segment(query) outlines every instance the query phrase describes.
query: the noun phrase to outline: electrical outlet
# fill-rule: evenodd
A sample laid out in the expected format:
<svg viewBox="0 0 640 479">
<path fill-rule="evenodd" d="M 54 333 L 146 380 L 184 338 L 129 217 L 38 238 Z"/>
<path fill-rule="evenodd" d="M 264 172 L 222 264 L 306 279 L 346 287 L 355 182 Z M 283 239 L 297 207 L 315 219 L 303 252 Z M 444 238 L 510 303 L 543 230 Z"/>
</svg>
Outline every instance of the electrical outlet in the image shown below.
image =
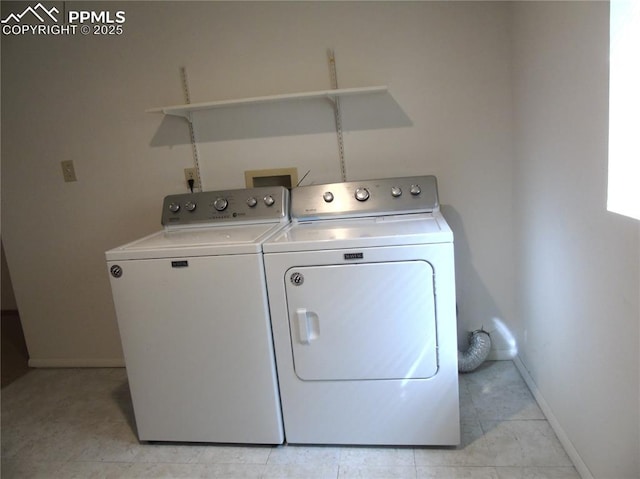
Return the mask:
<svg viewBox="0 0 640 479">
<path fill-rule="evenodd" d="M 184 171 L 185 177 L 185 181 L 186 181 L 188 186 L 189 179 L 193 179 L 194 181 L 193 189 L 198 189 L 200 188 L 200 184 L 196 168 L 185 168 Z"/>
<path fill-rule="evenodd" d="M 73 182 L 77 181 L 74 165 L 72 160 L 61 161 L 61 165 L 63 173 L 63 177 L 65 182 Z"/>
</svg>

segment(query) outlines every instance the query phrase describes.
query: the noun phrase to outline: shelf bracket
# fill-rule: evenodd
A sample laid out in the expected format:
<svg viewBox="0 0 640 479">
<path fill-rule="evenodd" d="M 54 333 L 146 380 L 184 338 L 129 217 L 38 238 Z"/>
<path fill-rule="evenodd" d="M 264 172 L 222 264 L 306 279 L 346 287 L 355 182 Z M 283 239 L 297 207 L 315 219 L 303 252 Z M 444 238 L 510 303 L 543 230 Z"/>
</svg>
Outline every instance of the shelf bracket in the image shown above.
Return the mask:
<svg viewBox="0 0 640 479">
<path fill-rule="evenodd" d="M 334 108 L 334 115 L 335 119 L 338 148 L 340 169 L 342 182 L 347 182 L 346 169 L 346 165 L 344 152 L 344 148 L 340 102 L 339 97 L 328 94 L 327 97 L 332 103 Z M 332 89 L 337 90 L 338 88 L 337 71 L 334 51 L 330 48 L 328 51 L 328 55 Z"/>
<path fill-rule="evenodd" d="M 187 120 L 189 129 L 190 139 L 192 150 L 195 170 L 197 178 L 197 182 L 200 186 L 200 191 L 204 191 L 200 172 L 199 159 L 199 154 L 193 120 L 191 111 L 187 111 L 182 116 Z M 191 103 L 186 67 L 181 67 L 181 74 L 186 105 Z"/>
</svg>

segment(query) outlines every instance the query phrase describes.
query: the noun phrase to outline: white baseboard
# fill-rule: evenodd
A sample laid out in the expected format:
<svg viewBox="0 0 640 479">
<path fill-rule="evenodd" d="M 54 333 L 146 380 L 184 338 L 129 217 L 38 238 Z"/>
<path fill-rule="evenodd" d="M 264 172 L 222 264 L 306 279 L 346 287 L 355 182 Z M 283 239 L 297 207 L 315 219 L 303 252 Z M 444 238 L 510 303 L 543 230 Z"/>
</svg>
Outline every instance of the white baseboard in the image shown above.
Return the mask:
<svg viewBox="0 0 640 479">
<path fill-rule="evenodd" d="M 94 359 L 82 358 L 60 359 L 52 358 L 54 359 L 29 359 L 28 366 L 34 368 L 104 368 L 123 367 L 125 366 L 124 359 L 120 358 L 98 358 Z"/>
<path fill-rule="evenodd" d="M 578 473 L 582 479 L 594 479 L 594 477 L 565 432 L 538 388 L 521 359 L 516 355 L 513 359 L 514 363 L 519 371 L 549 423 L 574 465 Z"/>
</svg>

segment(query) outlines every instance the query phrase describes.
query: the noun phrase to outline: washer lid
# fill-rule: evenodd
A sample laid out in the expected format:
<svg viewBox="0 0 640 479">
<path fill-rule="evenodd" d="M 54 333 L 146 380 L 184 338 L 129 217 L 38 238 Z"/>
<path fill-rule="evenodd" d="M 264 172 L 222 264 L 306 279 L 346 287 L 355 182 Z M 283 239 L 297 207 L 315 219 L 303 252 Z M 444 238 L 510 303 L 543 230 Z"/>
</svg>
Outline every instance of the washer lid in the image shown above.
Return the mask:
<svg viewBox="0 0 640 479">
<path fill-rule="evenodd" d="M 262 242 L 284 226 L 280 224 L 256 224 L 252 225 L 207 227 L 163 230 L 106 252 L 106 260 L 146 259 L 191 256 L 205 256 L 260 253 L 262 249 Z"/>
<path fill-rule="evenodd" d="M 263 244 L 264 253 L 322 250 L 352 248 L 441 243 L 449 243 L 453 241 L 453 233 L 442 216 L 438 211 L 433 213 L 400 215 L 351 219 L 339 219 L 292 223 Z"/>
</svg>

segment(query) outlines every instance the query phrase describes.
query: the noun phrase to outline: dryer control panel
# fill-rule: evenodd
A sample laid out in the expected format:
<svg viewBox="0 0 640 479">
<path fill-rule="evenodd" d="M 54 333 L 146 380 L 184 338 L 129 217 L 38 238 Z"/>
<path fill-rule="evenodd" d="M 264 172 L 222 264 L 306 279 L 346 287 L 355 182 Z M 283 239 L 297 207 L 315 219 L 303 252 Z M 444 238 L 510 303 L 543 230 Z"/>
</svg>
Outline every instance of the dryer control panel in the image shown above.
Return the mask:
<svg viewBox="0 0 640 479">
<path fill-rule="evenodd" d="M 437 181 L 435 176 L 418 176 L 416 177 L 407 177 L 357 181 L 340 183 L 303 186 L 292 190 L 292 217 L 299 220 L 308 220 L 353 217 L 378 216 L 394 214 L 419 213 L 433 212 L 439 210 L 439 204 L 437 188 Z"/>
<path fill-rule="evenodd" d="M 246 189 L 211 191 L 171 195 L 164 198 L 161 223 L 166 227 L 181 226 L 197 226 L 231 222 L 241 224 L 251 223 L 284 222 L 288 221 L 289 215 L 289 192 L 285 187 L 272 186 Z"/>
</svg>

